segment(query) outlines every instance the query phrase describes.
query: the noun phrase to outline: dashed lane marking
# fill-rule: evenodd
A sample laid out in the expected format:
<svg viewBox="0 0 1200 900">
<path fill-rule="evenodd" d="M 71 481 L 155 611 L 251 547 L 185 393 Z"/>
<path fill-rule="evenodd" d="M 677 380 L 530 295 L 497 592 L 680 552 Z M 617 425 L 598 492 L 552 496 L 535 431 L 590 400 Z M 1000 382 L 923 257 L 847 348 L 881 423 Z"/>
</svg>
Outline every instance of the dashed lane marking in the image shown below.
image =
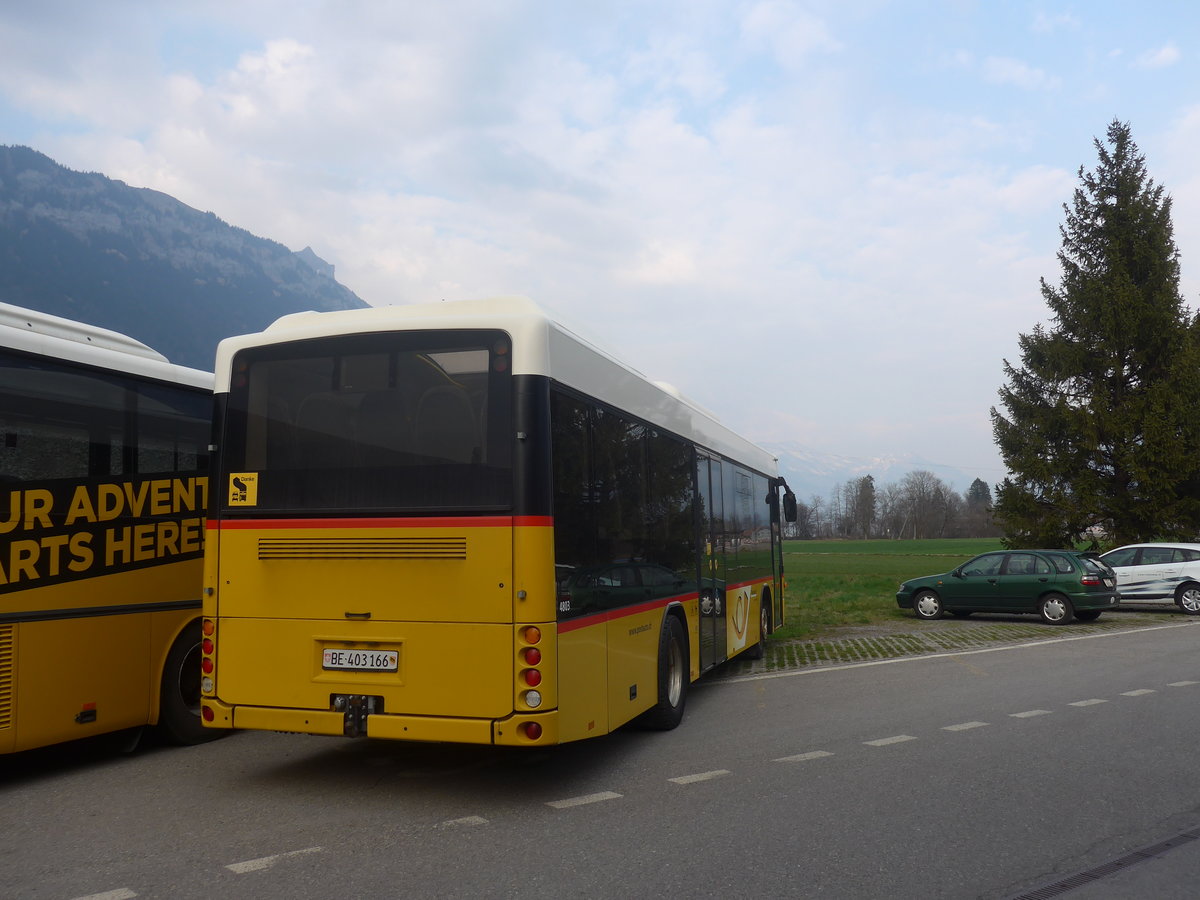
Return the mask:
<svg viewBox="0 0 1200 900">
<path fill-rule="evenodd" d="M 550 801 L 546 805 L 558 809 L 562 809 L 620 798 L 622 794 L 609 791 L 605 791 L 556 801 Z"/>
<path fill-rule="evenodd" d="M 1185 680 L 1182 681 L 1170 683 L 1166 686 L 1175 687 L 1191 686 L 1193 685 L 1200 684 L 1200 682 L 1189 680 Z"/>
<path fill-rule="evenodd" d="M 954 732 L 963 731 L 986 726 L 988 723 L 980 721 L 971 721 L 947 726 L 943 726 L 942 730 L 950 731 Z"/>
<path fill-rule="evenodd" d="M 917 740 L 917 737 L 909 735 L 899 735 L 895 736 L 862 742 L 869 746 L 881 747 L 909 741 Z"/>
<path fill-rule="evenodd" d="M 1037 709 L 1010 714 L 1010 717 L 1019 718 L 1029 718 L 1051 714 L 1051 710 Z"/>
<path fill-rule="evenodd" d="M 1095 698 L 1084 700 L 1071 702 L 1068 705 L 1075 707 L 1084 707 L 1106 703 L 1108 702 L 1107 700 Z"/>
<path fill-rule="evenodd" d="M 489 820 L 480 816 L 469 816 L 451 820 L 442 823 L 437 827 L 477 826 L 488 824 Z"/>
<path fill-rule="evenodd" d="M 683 785 L 712 780 L 732 773 L 728 770 L 721 769 L 707 772 L 688 775 L 670 778 L 667 780 L 673 783 Z"/>
<path fill-rule="evenodd" d="M 272 867 L 281 860 L 322 851 L 323 847 L 311 847 L 302 849 L 226 865 L 225 868 L 237 874 L 246 874 L 252 872 L 261 871 Z"/>
<path fill-rule="evenodd" d="M 833 756 L 832 752 L 818 750 L 775 759 L 774 762 L 799 762 L 828 757 Z"/>
<path fill-rule="evenodd" d="M 130 900 L 139 896 L 133 891 L 126 888 L 120 888 L 101 893 L 93 894 L 75 898 L 75 900 Z"/>
<path fill-rule="evenodd" d="M 1156 693 L 1156 691 L 1151 689 L 1138 689 L 1133 691 L 1122 692 L 1122 696 L 1135 697 Z"/>
</svg>

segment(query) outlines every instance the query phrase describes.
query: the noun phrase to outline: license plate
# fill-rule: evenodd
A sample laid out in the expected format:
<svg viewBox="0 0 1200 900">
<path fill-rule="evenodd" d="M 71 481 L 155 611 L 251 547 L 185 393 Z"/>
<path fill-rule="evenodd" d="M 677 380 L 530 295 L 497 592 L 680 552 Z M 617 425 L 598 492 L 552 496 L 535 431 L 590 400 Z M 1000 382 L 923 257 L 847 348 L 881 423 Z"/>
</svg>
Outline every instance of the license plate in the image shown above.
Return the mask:
<svg viewBox="0 0 1200 900">
<path fill-rule="evenodd" d="M 398 650 L 333 649 L 327 648 L 323 650 L 323 668 L 337 670 L 394 672 L 398 670 Z"/>
</svg>

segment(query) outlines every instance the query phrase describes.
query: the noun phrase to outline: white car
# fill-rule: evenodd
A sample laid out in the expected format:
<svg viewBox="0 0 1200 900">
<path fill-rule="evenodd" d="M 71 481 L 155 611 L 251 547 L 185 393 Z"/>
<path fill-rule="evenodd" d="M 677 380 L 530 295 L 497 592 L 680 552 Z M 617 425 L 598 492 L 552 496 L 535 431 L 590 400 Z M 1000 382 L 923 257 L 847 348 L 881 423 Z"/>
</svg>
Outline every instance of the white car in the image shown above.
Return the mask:
<svg viewBox="0 0 1200 900">
<path fill-rule="evenodd" d="M 1176 604 L 1185 614 L 1200 615 L 1200 543 L 1144 543 L 1124 546 L 1105 553 L 1099 558 L 1116 572 L 1121 606 L 1148 604 Z"/>
</svg>

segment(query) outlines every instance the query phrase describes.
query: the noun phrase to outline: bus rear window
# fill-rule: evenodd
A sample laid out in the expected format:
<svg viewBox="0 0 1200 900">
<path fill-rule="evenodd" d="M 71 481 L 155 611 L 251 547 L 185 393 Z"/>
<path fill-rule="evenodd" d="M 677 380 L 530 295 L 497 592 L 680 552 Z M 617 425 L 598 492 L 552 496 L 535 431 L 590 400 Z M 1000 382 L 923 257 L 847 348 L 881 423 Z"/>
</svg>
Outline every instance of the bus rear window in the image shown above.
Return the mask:
<svg viewBox="0 0 1200 900">
<path fill-rule="evenodd" d="M 491 331 L 448 331 L 349 335 L 261 347 L 239 353 L 234 364 L 224 437 L 229 474 L 254 473 L 258 482 L 256 503 L 232 505 L 230 510 L 350 513 L 401 511 L 503 510 L 512 507 L 511 381 L 508 335 Z"/>
</svg>

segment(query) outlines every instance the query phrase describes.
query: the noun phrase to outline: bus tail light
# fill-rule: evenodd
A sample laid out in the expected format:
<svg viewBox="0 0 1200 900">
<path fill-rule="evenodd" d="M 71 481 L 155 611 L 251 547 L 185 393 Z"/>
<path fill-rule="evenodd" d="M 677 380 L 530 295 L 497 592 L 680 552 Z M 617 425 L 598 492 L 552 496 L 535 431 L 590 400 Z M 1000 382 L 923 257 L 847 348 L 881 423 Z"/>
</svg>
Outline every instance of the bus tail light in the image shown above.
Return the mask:
<svg viewBox="0 0 1200 900">
<path fill-rule="evenodd" d="M 517 708 L 536 709 L 540 708 L 546 700 L 538 689 L 546 678 L 541 666 L 545 659 L 545 654 L 539 645 L 543 637 L 542 628 L 536 625 L 525 625 L 516 627 L 515 667 L 515 697 Z"/>
<path fill-rule="evenodd" d="M 204 618 L 201 623 L 202 639 L 200 647 L 201 651 L 201 692 L 207 696 L 213 694 L 215 687 L 214 675 L 215 669 L 215 644 L 216 624 L 212 619 Z M 212 721 L 212 711 L 205 707 L 203 711 L 206 721 Z"/>
</svg>

